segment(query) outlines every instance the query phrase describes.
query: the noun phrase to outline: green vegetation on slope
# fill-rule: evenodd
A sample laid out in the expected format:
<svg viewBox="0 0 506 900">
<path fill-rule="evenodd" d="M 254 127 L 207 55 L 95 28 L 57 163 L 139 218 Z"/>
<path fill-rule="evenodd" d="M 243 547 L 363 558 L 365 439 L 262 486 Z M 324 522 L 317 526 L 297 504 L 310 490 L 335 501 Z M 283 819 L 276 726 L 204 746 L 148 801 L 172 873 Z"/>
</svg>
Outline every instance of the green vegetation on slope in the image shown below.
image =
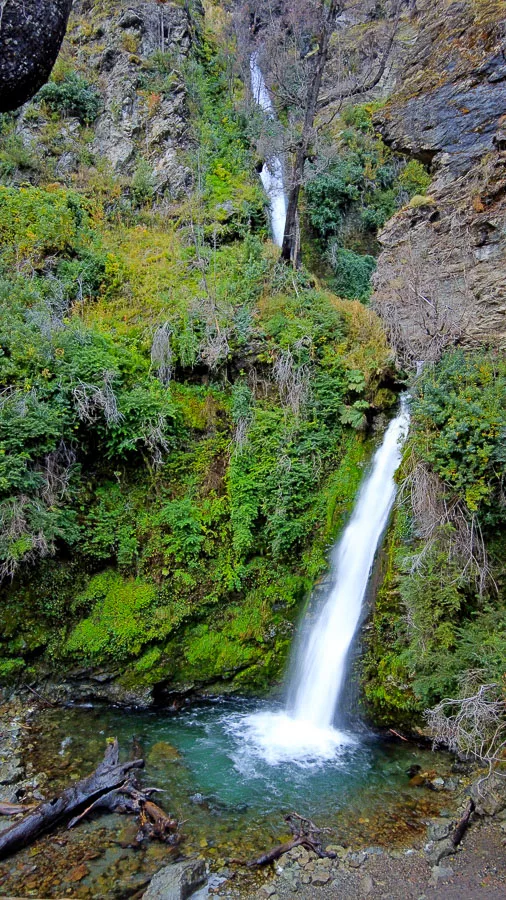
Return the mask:
<svg viewBox="0 0 506 900">
<path fill-rule="evenodd" d="M 306 223 L 329 269 L 328 284 L 339 296 L 366 301 L 371 293 L 370 279 L 375 267 L 375 257 L 378 251 L 377 233 L 391 216 L 416 195 L 423 195 L 432 179 L 418 160 L 409 160 L 389 149 L 374 129 L 373 116 L 379 104 L 368 103 L 346 108 L 340 117 L 337 135 L 335 127 L 332 142 L 338 141 L 338 150 L 330 153 L 330 159 L 325 167 L 318 158 L 308 172 L 308 183 L 305 190 Z"/>
<path fill-rule="evenodd" d="M 0 243 L 2 263 L 1 366 L 1 557 L 5 583 L 2 610 L 2 671 L 5 677 L 83 663 L 122 669 L 124 684 L 235 678 L 236 687 L 267 686 L 285 661 L 295 610 L 325 562 L 326 548 L 351 504 L 367 449 L 361 434 L 368 412 L 393 397 L 377 391 L 390 358 L 378 319 L 358 303 L 341 301 L 278 264 L 270 247 L 253 234 L 215 248 L 175 223 L 164 230 L 105 226 L 99 232 L 84 199 L 66 189 L 0 189 Z"/>
</svg>

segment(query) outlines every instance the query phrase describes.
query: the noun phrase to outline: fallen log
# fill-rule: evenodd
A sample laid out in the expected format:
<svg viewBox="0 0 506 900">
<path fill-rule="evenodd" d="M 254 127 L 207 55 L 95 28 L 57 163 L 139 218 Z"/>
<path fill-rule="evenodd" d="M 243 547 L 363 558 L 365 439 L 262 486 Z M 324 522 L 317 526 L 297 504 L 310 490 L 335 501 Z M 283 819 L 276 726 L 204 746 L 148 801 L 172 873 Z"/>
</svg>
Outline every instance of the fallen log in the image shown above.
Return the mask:
<svg viewBox="0 0 506 900">
<path fill-rule="evenodd" d="M 462 817 L 459 821 L 453 833 L 451 838 L 453 846 L 457 847 L 462 840 L 466 831 L 469 826 L 471 817 L 475 809 L 475 804 L 473 799 L 470 799 L 467 807 Z"/>
<path fill-rule="evenodd" d="M 146 837 L 153 838 L 175 845 L 180 842 L 181 838 L 178 834 L 179 822 L 171 817 L 149 798 L 158 790 L 154 788 L 147 788 L 141 791 L 136 786 L 131 773 L 123 785 L 102 795 L 87 807 L 78 815 L 72 818 L 68 824 L 69 829 L 74 828 L 80 821 L 91 813 L 99 809 L 124 814 L 132 814 L 139 817 L 139 832 L 137 838 L 138 842 Z"/>
<path fill-rule="evenodd" d="M 137 759 L 123 763 L 119 763 L 119 748 L 117 740 L 107 746 L 103 761 L 91 775 L 77 782 L 52 799 L 44 802 L 28 813 L 19 821 L 0 833 L 0 859 L 32 843 L 42 834 L 73 816 L 92 806 L 104 796 L 125 784 L 132 769 L 143 768 L 144 760 Z"/>
</svg>

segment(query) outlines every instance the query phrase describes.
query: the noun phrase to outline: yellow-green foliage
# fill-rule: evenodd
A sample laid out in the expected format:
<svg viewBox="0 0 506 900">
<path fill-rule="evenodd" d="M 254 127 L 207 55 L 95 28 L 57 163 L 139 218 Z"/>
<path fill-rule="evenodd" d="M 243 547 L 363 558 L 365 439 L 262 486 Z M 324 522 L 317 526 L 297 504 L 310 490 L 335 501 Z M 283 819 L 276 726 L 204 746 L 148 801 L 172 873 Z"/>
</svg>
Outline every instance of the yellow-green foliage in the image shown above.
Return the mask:
<svg viewBox="0 0 506 900">
<path fill-rule="evenodd" d="M 0 188 L 1 324 L 0 388 L 7 390 L 0 421 L 0 563 L 15 579 L 4 586 L 0 616 L 0 645 L 6 677 L 21 670 L 18 660 L 59 669 L 81 663 L 120 668 L 124 684 L 231 679 L 241 690 L 268 686 L 285 662 L 296 611 L 324 566 L 328 546 L 348 512 L 369 447 L 362 434 L 377 404 L 378 390 L 391 359 L 378 318 L 359 303 L 342 300 L 315 284 L 306 272 L 287 269 L 266 237 L 265 203 L 238 103 L 244 87 L 230 75 L 222 44 L 204 35 L 183 70 L 198 156 L 189 156 L 195 179 L 192 194 L 166 212 L 157 211 L 150 160 L 137 156 L 134 179 L 118 179 L 104 160 L 94 158 L 89 144 L 92 129 L 80 128 L 75 138 L 81 162 L 72 191 L 46 183 L 65 147 L 56 114 L 36 108 L 45 150 L 42 187 Z M 172 60 L 160 53 L 142 67 L 140 90 L 153 102 L 171 87 Z M 71 83 L 70 52 L 59 65 L 54 84 Z M 53 469 L 64 487 L 51 493 Z M 289 373 L 288 388 L 279 372 L 284 365 Z M 94 20 L 83 34 L 93 36 Z"/>
<path fill-rule="evenodd" d="M 0 186 L 0 251 L 3 257 L 9 264 L 19 266 L 25 264 L 35 266 L 39 265 L 45 257 L 54 254 L 65 254 L 71 251 L 82 241 L 83 223 L 86 219 L 85 208 L 77 195 L 58 188 L 50 192 L 30 187 L 17 189 Z"/>
</svg>

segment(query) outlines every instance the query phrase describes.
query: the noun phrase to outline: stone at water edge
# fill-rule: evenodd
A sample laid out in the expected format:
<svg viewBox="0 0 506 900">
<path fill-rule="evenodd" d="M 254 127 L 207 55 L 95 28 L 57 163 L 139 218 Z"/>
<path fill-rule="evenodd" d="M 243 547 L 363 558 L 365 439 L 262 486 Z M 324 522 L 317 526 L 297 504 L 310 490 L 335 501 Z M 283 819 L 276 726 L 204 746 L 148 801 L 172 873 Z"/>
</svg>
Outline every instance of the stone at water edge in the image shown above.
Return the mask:
<svg viewBox="0 0 506 900">
<path fill-rule="evenodd" d="M 205 861 L 201 859 L 184 861 L 167 866 L 159 870 L 153 877 L 146 891 L 143 895 L 142 900 L 186 900 L 205 884 L 207 878 Z"/>
<path fill-rule="evenodd" d="M 441 841 L 448 837 L 453 829 L 453 822 L 442 818 L 439 819 L 435 819 L 429 822 L 427 826 L 427 837 L 429 841 Z"/>
<path fill-rule="evenodd" d="M 471 786 L 470 795 L 475 804 L 475 813 L 479 816 L 494 816 L 506 809 L 506 777 L 493 773 L 487 778 L 480 779 Z"/>
<path fill-rule="evenodd" d="M 427 861 L 436 867 L 440 862 L 443 859 L 453 855 L 461 849 L 460 845 L 456 847 L 450 837 L 444 838 L 446 839 L 435 841 L 430 841 L 424 848 Z"/>
<path fill-rule="evenodd" d="M 454 874 L 452 868 L 437 865 L 432 868 L 432 872 L 429 884 L 430 883 L 433 886 L 437 886 L 439 880 L 445 880 L 451 878 Z"/>
</svg>

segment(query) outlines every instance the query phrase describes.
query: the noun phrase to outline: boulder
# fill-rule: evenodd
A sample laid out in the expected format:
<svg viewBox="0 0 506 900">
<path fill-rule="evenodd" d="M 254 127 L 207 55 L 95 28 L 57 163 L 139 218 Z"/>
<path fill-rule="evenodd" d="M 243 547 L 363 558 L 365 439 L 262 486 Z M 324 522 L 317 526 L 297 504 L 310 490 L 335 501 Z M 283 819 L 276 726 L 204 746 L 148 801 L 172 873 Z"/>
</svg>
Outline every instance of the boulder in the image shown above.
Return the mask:
<svg viewBox="0 0 506 900">
<path fill-rule="evenodd" d="M 23 3 L 12 0 L 5 0 L 0 5 L 0 112 L 16 109 L 32 97 L 47 80 L 55 62 L 64 36 L 73 0 L 33 0 Z"/>
<path fill-rule="evenodd" d="M 184 861 L 167 866 L 159 870 L 153 877 L 146 891 L 143 895 L 142 900 L 185 900 L 190 897 L 205 883 L 207 879 L 205 861 L 201 859 Z"/>
<path fill-rule="evenodd" d="M 475 804 L 475 813 L 480 816 L 494 816 L 506 809 L 506 777 L 493 773 L 488 778 L 479 780 L 471 786 L 470 794 Z"/>
</svg>

